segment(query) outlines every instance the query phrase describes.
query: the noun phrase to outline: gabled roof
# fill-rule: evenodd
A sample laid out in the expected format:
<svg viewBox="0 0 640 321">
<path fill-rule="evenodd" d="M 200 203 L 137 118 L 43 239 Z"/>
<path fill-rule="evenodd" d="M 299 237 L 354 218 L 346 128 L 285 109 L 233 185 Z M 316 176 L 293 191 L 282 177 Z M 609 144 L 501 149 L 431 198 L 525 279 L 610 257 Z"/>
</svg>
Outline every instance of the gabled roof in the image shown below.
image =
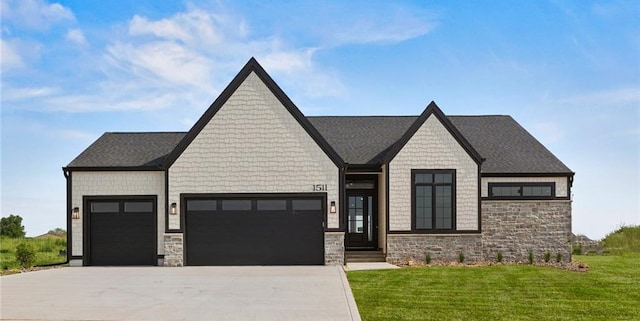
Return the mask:
<svg viewBox="0 0 640 321">
<path fill-rule="evenodd" d="M 485 160 L 481 167 L 481 173 L 487 174 L 572 174 L 571 170 L 566 166 L 510 116 L 491 115 L 489 116 L 446 116 L 448 120 Z M 378 165 L 382 163 L 382 159 L 389 153 L 393 144 L 397 143 L 400 139 L 417 120 L 418 116 L 315 116 L 308 118 L 318 130 L 348 164 L 357 164 Z"/>
<path fill-rule="evenodd" d="M 166 158 L 176 146 L 181 139 L 185 136 L 185 132 L 123 132 L 117 133 L 107 132 L 100 137 L 70 163 L 66 168 L 72 168 L 76 170 L 87 169 L 128 169 L 132 168 L 141 169 L 161 169 Z"/>
<path fill-rule="evenodd" d="M 309 135 L 333 162 L 337 167 L 342 167 L 344 162 L 335 151 L 309 122 L 296 106 L 253 57 L 252 57 L 231 82 L 205 112 L 166 159 L 164 166 L 168 169 L 202 130 L 222 107 L 249 75 L 253 72 L 258 76 L 272 93 L 297 121 Z"/>
<path fill-rule="evenodd" d="M 509 116 L 446 116 L 433 101 L 420 116 L 339 116 L 305 117 L 255 59 L 251 58 L 226 88 L 188 132 L 120 133 L 105 133 L 70 163 L 64 170 L 163 170 L 169 168 L 252 72 L 256 74 L 309 135 L 338 167 L 344 168 L 345 164 L 377 166 L 390 162 L 430 116 L 436 117 L 456 140 L 481 167 L 481 173 L 491 175 L 562 174 L 573 175 L 572 171 L 530 134 Z"/>
<path fill-rule="evenodd" d="M 453 137 L 467 153 L 477 164 L 481 164 L 483 160 L 479 153 L 474 149 L 460 132 L 451 123 L 437 105 L 432 101 L 406 132 L 383 158 L 383 163 L 389 163 L 406 144 L 421 127 L 428 118 L 432 116 L 436 117 Z"/>
</svg>

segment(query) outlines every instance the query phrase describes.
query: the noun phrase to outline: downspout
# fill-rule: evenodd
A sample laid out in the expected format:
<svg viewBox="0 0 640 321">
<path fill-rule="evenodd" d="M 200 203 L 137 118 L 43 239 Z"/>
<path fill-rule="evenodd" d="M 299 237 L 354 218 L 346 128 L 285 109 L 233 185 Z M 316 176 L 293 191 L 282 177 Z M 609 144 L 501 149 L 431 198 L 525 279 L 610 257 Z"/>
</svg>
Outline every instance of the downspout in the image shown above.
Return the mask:
<svg viewBox="0 0 640 321">
<path fill-rule="evenodd" d="M 343 228 L 344 237 L 343 242 L 343 248 L 345 249 L 343 252 L 343 265 L 347 265 L 346 258 L 346 237 L 348 225 L 346 221 L 347 217 L 345 211 L 347 201 L 346 190 L 346 175 L 348 168 L 349 164 L 345 162 L 342 171 L 342 183 L 340 187 L 341 191 L 340 191 L 342 198 L 340 209 L 340 213 L 342 217 L 340 223 Z"/>
<path fill-rule="evenodd" d="M 71 237 L 72 233 L 71 228 L 72 228 L 71 215 L 71 207 L 72 179 L 71 177 L 72 173 L 67 168 L 63 167 L 63 174 L 66 180 L 66 212 L 65 217 L 66 215 L 67 232 L 66 239 L 67 237 L 66 244 L 67 242 L 66 251 L 66 260 L 63 264 L 69 264 L 71 255 L 71 241 L 72 243 Z"/>
</svg>

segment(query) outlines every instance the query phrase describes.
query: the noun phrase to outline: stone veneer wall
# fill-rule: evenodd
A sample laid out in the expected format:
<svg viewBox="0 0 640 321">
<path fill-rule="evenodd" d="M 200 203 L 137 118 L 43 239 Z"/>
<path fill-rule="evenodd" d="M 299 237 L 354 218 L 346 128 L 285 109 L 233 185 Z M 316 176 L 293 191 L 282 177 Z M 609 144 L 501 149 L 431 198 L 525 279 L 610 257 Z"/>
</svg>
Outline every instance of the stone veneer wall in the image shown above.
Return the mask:
<svg viewBox="0 0 640 321">
<path fill-rule="evenodd" d="M 465 257 L 465 262 L 474 262 L 483 260 L 482 239 L 482 235 L 478 234 L 443 234 L 439 235 L 429 234 L 389 234 L 387 238 L 387 261 L 391 263 L 399 263 L 409 261 L 424 261 L 427 253 L 429 253 L 433 261 L 458 261 L 459 254 L 463 253 Z"/>
<path fill-rule="evenodd" d="M 183 258 L 183 247 L 184 249 L 183 234 L 181 233 L 172 233 L 170 234 L 165 234 L 164 237 L 165 254 L 164 259 L 164 266 L 176 267 L 184 265 Z"/>
<path fill-rule="evenodd" d="M 324 242 L 325 246 L 325 265 L 344 265 L 344 242 L 345 232 L 325 232 L 325 238 Z"/>
<path fill-rule="evenodd" d="M 534 251 L 535 261 L 540 262 L 544 260 L 545 253 L 549 252 L 554 262 L 558 253 L 562 255 L 562 260 L 568 263 L 571 259 L 571 200 L 534 201 L 496 201 L 482 200 L 482 234 L 389 234 L 387 238 L 387 261 L 393 263 L 405 262 L 410 260 L 417 261 L 424 261 L 428 252 L 434 261 L 457 261 L 460 252 L 465 255 L 465 262 L 484 261 L 496 261 L 498 252 L 502 252 L 504 261 L 528 262 L 529 251 Z"/>
<path fill-rule="evenodd" d="M 529 251 L 533 250 L 536 261 L 542 261 L 546 252 L 550 252 L 554 261 L 558 252 L 562 255 L 563 261 L 568 262 L 571 258 L 571 200 L 533 201 L 496 201 L 482 200 L 482 223 L 484 255 L 487 260 L 495 260 L 500 250 L 505 261 L 528 261 Z"/>
</svg>

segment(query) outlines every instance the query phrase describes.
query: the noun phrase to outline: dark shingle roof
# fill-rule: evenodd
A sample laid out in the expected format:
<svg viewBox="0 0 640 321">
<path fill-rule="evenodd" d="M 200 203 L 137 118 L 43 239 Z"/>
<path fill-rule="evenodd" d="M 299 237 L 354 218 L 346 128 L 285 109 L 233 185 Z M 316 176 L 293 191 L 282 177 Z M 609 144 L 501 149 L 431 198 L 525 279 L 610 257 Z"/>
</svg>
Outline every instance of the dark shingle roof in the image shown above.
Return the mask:
<svg viewBox="0 0 640 321">
<path fill-rule="evenodd" d="M 482 173 L 569 173 L 573 172 L 510 116 L 448 116 L 450 120 L 475 149 L 486 159 L 481 168 Z"/>
<path fill-rule="evenodd" d="M 377 164 L 394 143 L 398 141 L 416 119 L 418 117 L 412 116 L 329 116 L 325 117 L 320 116 L 316 117 L 306 117 L 310 122 L 341 157 L 344 161 L 350 164 L 366 164 L 370 165 Z"/>
<path fill-rule="evenodd" d="M 481 156 L 486 159 L 482 164 L 482 173 L 537 173 L 571 173 L 570 169 L 566 166 L 510 116 L 446 116 Z M 418 116 L 319 116 L 307 118 L 328 143 L 347 164 L 378 165 L 386 154 L 416 120 Z M 68 168 L 97 167 L 160 167 L 167 156 L 178 144 L 186 133 L 182 132 L 169 133 L 157 132 L 155 133 L 105 133 L 68 165 Z"/>
<path fill-rule="evenodd" d="M 182 132 L 139 132 L 137 133 L 105 133 L 77 157 L 67 166 L 70 168 L 97 167 L 161 167 L 165 158 L 177 145 L 186 133 Z"/>
<path fill-rule="evenodd" d="M 572 171 L 567 167 L 510 116 L 446 116 L 451 122 L 481 156 L 486 159 L 483 163 L 481 169 L 483 173 L 568 173 Z M 344 160 L 350 164 L 378 164 L 380 160 L 389 150 L 391 146 L 399 140 L 417 118 L 417 116 L 365 116 L 361 117 L 330 116 L 326 117 L 307 117 L 310 121 Z"/>
</svg>

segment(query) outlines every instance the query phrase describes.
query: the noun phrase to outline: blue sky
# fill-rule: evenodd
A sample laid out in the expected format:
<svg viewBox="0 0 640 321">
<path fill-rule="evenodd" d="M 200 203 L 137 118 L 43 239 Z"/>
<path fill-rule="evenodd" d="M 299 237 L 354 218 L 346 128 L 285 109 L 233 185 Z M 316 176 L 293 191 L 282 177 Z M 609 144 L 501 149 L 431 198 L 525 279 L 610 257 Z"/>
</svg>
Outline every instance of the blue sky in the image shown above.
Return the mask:
<svg viewBox="0 0 640 321">
<path fill-rule="evenodd" d="M 61 169 L 105 131 L 187 131 L 251 56 L 255 57 L 306 115 L 418 115 L 433 99 L 447 115 L 510 114 L 576 173 L 573 191 L 573 231 L 598 239 L 622 224 L 640 224 L 640 7 L 639 1 L 288 1 L 278 4 L 256 1 L 81 1 L 1 0 L 1 153 L 1 216 L 22 215 L 28 236 L 38 235 L 56 227 L 65 227 L 65 181 Z"/>
</svg>

